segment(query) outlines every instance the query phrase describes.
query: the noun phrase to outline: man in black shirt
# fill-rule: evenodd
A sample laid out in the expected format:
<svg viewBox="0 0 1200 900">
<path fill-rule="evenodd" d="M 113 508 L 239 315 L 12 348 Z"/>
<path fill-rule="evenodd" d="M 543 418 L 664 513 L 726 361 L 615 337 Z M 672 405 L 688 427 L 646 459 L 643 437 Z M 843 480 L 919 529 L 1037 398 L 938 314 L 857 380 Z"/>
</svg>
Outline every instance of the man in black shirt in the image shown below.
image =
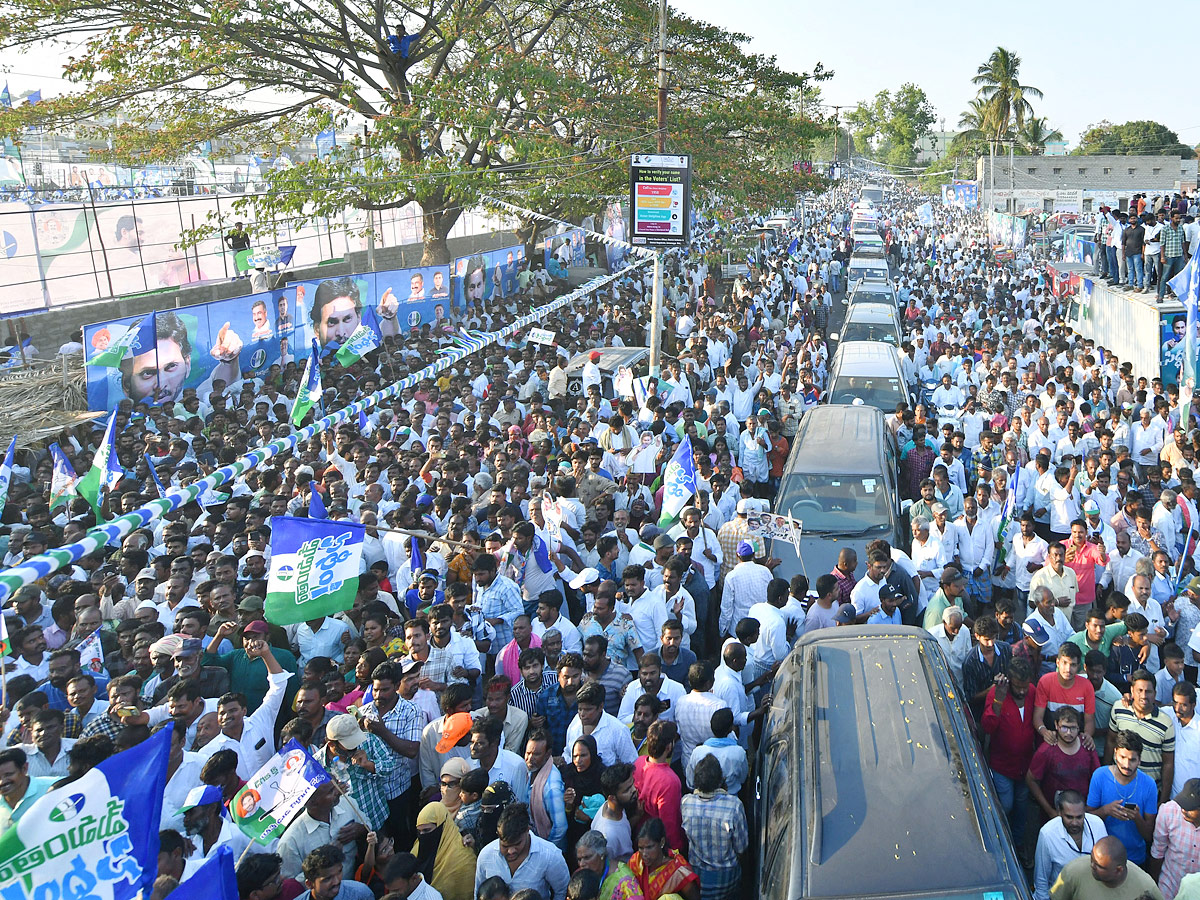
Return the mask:
<svg viewBox="0 0 1200 900">
<path fill-rule="evenodd" d="M 245 229 L 244 223 L 239 221 L 235 223 L 234 228 L 225 236 L 225 240 L 229 247 L 235 254 L 239 252 L 250 248 L 250 240 L 248 234 Z"/>
<path fill-rule="evenodd" d="M 1129 218 L 1129 222 L 1122 234 L 1122 240 L 1127 272 L 1127 286 L 1139 293 L 1143 291 L 1144 269 L 1143 257 L 1145 238 L 1145 229 L 1140 218 L 1135 215 Z"/>
</svg>

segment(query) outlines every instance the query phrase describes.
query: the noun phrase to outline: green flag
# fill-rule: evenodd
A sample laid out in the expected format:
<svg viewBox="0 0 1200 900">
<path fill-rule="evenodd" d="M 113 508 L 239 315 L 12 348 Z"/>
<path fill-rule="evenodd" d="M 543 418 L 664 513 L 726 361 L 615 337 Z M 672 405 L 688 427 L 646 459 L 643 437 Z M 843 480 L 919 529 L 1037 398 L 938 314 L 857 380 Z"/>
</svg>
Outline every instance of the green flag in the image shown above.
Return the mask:
<svg viewBox="0 0 1200 900">
<path fill-rule="evenodd" d="M 379 343 L 374 331 L 365 324 L 360 324 L 341 348 L 334 354 L 337 360 L 343 367 L 349 367 L 358 361 L 368 353 L 376 349 Z"/>
<path fill-rule="evenodd" d="M 357 591 L 364 533 L 363 526 L 343 521 L 288 517 L 272 517 L 271 522 L 272 557 L 268 577 L 264 616 L 267 622 L 280 625 L 295 624 L 335 614 L 352 608 Z"/>
<path fill-rule="evenodd" d="M 128 354 L 136 355 L 140 352 L 147 352 L 156 347 L 155 316 L 152 314 L 132 323 L 123 334 L 107 347 L 97 352 L 85 365 L 117 368 Z"/>
<path fill-rule="evenodd" d="M 313 339 L 311 353 L 305 369 L 304 374 L 290 417 L 294 426 L 299 428 L 309 410 L 319 403 L 322 390 L 320 373 L 319 349 L 316 339 Z"/>
<path fill-rule="evenodd" d="M 79 495 L 76 487 L 78 479 L 71 464 L 57 443 L 52 443 L 49 448 L 52 461 L 52 475 L 50 495 L 50 506 L 52 510 L 58 506 L 66 503 Z"/>
<path fill-rule="evenodd" d="M 117 414 L 115 410 L 110 416 L 101 444 L 94 457 L 91 468 L 78 482 L 76 487 L 79 495 L 86 499 L 96 513 L 98 521 L 104 521 L 101 512 L 102 499 L 101 494 L 102 490 L 115 488 L 124 476 L 124 470 L 118 460 L 115 445 L 115 422 Z"/>
</svg>

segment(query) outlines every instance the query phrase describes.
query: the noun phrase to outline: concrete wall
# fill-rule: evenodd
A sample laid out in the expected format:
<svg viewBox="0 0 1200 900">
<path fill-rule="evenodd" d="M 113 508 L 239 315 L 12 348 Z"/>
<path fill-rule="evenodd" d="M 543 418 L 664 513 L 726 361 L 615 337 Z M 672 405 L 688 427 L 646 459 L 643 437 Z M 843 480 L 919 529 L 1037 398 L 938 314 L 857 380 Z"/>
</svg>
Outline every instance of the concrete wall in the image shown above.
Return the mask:
<svg viewBox="0 0 1200 900">
<path fill-rule="evenodd" d="M 1062 265 L 1063 270 L 1077 273 L 1092 281 L 1092 297 L 1088 314 L 1068 323 L 1079 333 L 1118 355 L 1121 361 L 1131 361 L 1135 375 L 1153 377 L 1160 373 L 1160 314 L 1178 306 L 1165 304 L 1160 308 L 1155 302 L 1155 294 L 1137 294 L 1112 289 L 1103 281 L 1091 275 L 1091 268 L 1080 265 Z"/>
<path fill-rule="evenodd" d="M 150 294 L 96 301 L 12 318 L 9 322 L 28 332 L 42 357 L 53 355 L 65 342 L 81 340 L 81 330 L 84 325 L 125 317 L 241 296 L 250 293 L 249 279 L 216 281 Z M 280 287 L 291 281 L 368 272 L 366 251 L 352 253 L 342 261 L 315 267 L 285 270 Z M 452 258 L 518 244 L 518 239 L 510 232 L 495 232 L 489 234 L 449 239 L 448 245 Z M 377 248 L 375 252 L 375 271 L 382 271 L 419 265 L 423 251 L 422 244 L 408 244 L 395 247 Z M 6 322 L 0 329 L 0 343 L 12 342 L 9 326 Z"/>
<path fill-rule="evenodd" d="M 1185 160 L 1177 156 L 1147 156 L 1069 155 L 1065 156 L 1017 156 L 1013 158 L 1012 185 L 1016 190 L 1048 190 L 1051 196 L 1056 189 L 1158 193 L 1194 187 L 1197 181 L 1197 159 Z M 1008 189 L 1010 184 L 1009 160 L 1007 154 L 998 153 L 994 161 L 996 190 Z M 985 156 L 978 159 L 976 176 L 983 190 L 988 183 L 990 160 Z"/>
</svg>

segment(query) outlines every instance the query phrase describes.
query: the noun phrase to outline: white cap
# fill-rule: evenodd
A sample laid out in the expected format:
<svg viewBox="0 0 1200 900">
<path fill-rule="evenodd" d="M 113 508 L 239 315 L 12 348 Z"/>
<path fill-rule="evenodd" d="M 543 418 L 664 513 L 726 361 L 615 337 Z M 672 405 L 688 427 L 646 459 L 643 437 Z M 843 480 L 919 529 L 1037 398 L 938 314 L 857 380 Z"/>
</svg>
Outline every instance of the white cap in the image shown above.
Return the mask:
<svg viewBox="0 0 1200 900">
<path fill-rule="evenodd" d="M 595 568 L 591 567 L 587 567 L 570 580 L 569 584 L 571 588 L 577 590 L 581 589 L 587 585 L 594 583 L 600 580 L 599 571 Z"/>
<path fill-rule="evenodd" d="M 140 571 L 136 577 L 135 581 L 139 581 L 143 579 L 148 579 L 157 581 L 157 577 L 152 568 L 147 567 Z"/>
</svg>

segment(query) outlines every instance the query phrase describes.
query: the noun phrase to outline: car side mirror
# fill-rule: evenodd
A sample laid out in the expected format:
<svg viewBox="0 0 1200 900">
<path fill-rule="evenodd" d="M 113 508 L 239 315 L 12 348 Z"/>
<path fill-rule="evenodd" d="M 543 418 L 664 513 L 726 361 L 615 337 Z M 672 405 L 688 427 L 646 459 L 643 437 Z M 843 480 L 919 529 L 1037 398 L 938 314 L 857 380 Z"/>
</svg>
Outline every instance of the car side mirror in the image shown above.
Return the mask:
<svg viewBox="0 0 1200 900">
<path fill-rule="evenodd" d="M 839 335 L 835 333 L 830 335 L 829 338 L 830 342 L 835 341 L 841 340 Z"/>
</svg>

